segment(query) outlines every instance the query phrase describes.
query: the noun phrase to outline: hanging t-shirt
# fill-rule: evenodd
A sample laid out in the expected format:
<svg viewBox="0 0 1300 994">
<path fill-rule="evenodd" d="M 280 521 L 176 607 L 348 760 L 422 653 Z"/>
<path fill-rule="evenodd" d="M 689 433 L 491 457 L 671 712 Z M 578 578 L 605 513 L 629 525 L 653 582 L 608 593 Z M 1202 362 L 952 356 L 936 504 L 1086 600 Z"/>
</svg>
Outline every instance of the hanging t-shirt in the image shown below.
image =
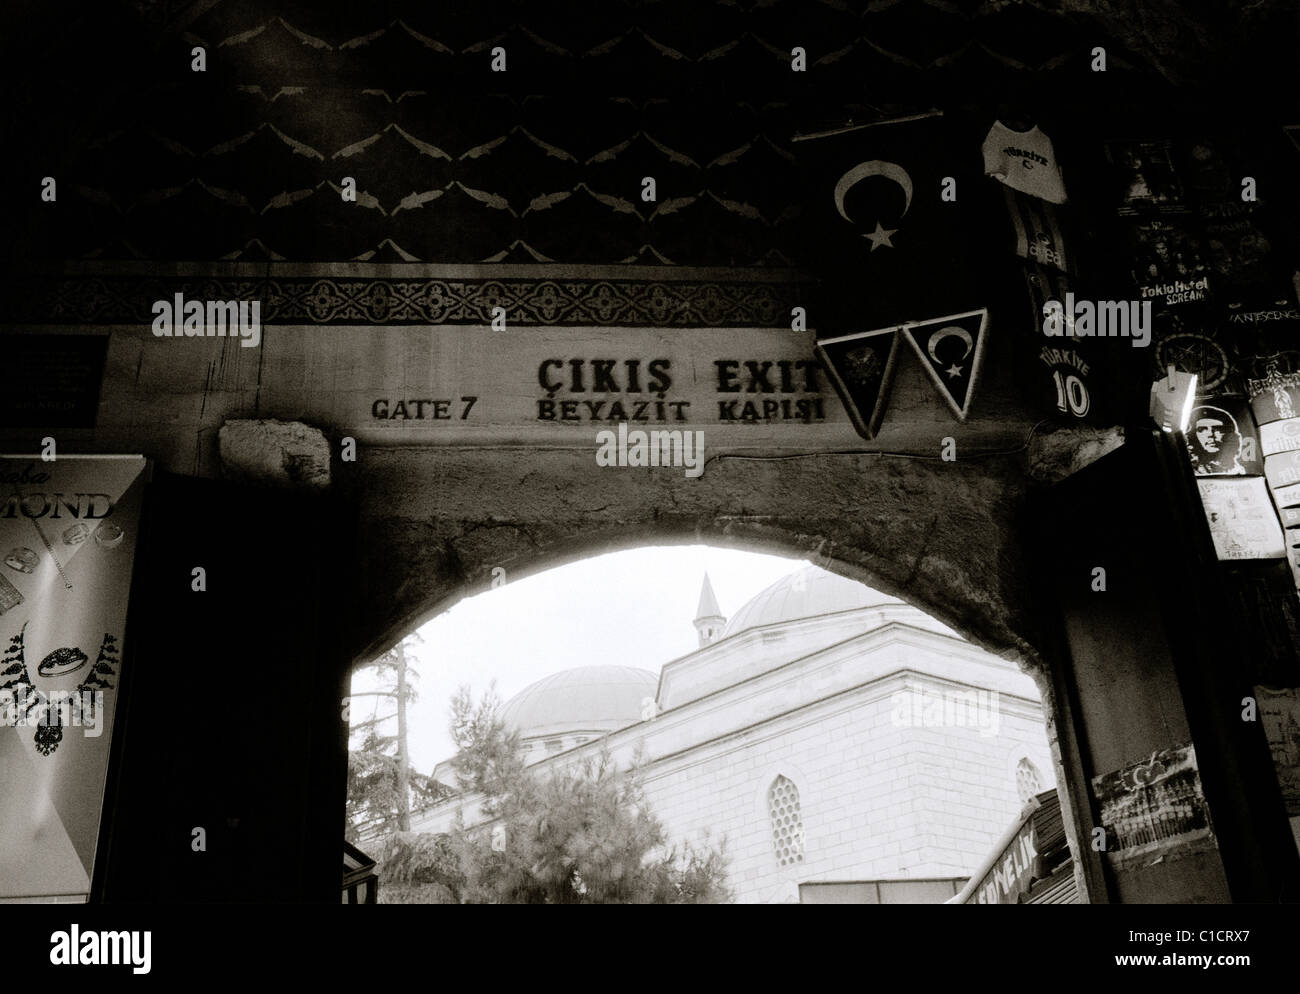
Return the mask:
<svg viewBox="0 0 1300 994">
<path fill-rule="evenodd" d="M 1056 204 L 1066 203 L 1066 194 L 1051 140 L 1036 126 L 1026 132 L 1015 132 L 996 120 L 982 146 L 985 175 L 992 176 L 1012 188 Z"/>
<path fill-rule="evenodd" d="M 1099 368 L 1100 353 L 1093 339 L 1045 335 L 1043 330 L 1046 317 L 1045 305 L 1051 300 L 1063 306 L 1067 295 L 1076 291 L 1075 284 L 1065 273 L 1043 265 L 1028 264 L 1021 266 L 1031 309 L 1024 327 L 1028 333 L 1017 347 L 1014 375 L 1023 393 L 1045 416 L 1073 420 L 1085 420 L 1104 424 L 1115 414 L 1108 398 L 1097 395 L 1106 384 L 1107 374 Z M 1068 327 L 1073 329 L 1072 315 Z"/>
<path fill-rule="evenodd" d="M 1173 143 L 1167 139 L 1150 140 L 1119 140 L 1106 143 L 1106 156 L 1115 174 L 1120 200 L 1117 210 L 1118 215 L 1187 214 L 1189 209 L 1183 184 L 1176 167 Z"/>
<path fill-rule="evenodd" d="M 1054 206 L 1040 199 L 1003 186 L 1002 191 L 1015 234 L 1015 252 L 1023 259 L 1054 267 L 1064 272 L 1074 273 L 1073 261 L 1067 252 L 1062 225 Z"/>
</svg>

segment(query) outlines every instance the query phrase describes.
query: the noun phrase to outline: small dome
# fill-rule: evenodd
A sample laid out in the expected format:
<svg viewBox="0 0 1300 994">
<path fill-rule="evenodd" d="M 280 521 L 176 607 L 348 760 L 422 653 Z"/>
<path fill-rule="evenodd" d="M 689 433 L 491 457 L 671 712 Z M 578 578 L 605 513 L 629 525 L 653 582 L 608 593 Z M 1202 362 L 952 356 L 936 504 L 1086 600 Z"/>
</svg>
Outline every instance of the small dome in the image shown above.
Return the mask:
<svg viewBox="0 0 1300 994">
<path fill-rule="evenodd" d="M 828 614 L 880 605 L 904 603 L 897 599 L 880 593 L 856 581 L 842 577 L 815 566 L 809 566 L 777 581 L 742 606 L 727 624 L 723 634 L 724 638 L 750 629 Z"/>
<path fill-rule="evenodd" d="M 640 720 L 643 699 L 656 696 L 659 678 L 656 674 L 639 668 L 620 666 L 590 666 L 565 670 L 535 682 L 513 697 L 503 707 L 500 715 L 507 726 L 518 731 L 523 739 L 561 735 L 576 732 L 606 732 L 621 728 Z"/>
</svg>

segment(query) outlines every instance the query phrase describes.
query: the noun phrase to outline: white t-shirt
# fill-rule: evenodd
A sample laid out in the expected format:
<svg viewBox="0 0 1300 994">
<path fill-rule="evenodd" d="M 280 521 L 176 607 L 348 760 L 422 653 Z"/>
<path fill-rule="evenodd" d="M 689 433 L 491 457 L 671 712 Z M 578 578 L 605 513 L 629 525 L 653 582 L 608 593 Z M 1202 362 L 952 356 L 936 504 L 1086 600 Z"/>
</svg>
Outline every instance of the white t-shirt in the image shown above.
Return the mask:
<svg viewBox="0 0 1300 994">
<path fill-rule="evenodd" d="M 982 146 L 985 175 L 992 176 L 1012 188 L 1056 204 L 1065 203 L 1067 198 L 1051 140 L 1036 126 L 1026 132 L 1013 131 L 996 120 Z"/>
</svg>

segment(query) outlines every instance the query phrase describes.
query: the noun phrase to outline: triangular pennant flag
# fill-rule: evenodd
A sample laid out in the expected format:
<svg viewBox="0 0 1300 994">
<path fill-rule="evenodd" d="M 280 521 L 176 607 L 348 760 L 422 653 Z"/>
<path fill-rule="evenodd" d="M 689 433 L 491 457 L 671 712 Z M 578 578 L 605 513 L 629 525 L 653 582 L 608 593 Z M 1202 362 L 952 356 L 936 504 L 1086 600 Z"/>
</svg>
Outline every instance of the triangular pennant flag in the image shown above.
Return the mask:
<svg viewBox="0 0 1300 994">
<path fill-rule="evenodd" d="M 986 307 L 976 310 L 903 326 L 903 335 L 912 346 L 942 396 L 946 399 L 959 421 L 965 421 L 978 377 L 986 335 L 988 313 Z"/>
<path fill-rule="evenodd" d="M 887 328 L 824 339 L 817 343 L 817 356 L 828 374 L 857 432 L 865 439 L 873 440 L 878 429 L 893 376 L 898 345 L 898 328 Z"/>
</svg>

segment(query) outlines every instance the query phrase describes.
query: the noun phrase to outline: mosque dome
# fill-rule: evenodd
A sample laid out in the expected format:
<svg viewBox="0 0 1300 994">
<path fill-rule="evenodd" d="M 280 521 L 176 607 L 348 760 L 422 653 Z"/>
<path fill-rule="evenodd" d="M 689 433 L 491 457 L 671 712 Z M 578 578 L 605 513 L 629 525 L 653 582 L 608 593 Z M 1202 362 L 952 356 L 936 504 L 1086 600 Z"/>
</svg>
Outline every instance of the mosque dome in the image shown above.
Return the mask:
<svg viewBox="0 0 1300 994">
<path fill-rule="evenodd" d="M 815 566 L 809 566 L 780 579 L 750 599 L 728 622 L 723 633 L 724 638 L 750 629 L 845 611 L 882 605 L 903 603 L 899 599 L 882 594 L 856 581 L 842 577 Z"/>
<path fill-rule="evenodd" d="M 633 667 L 606 665 L 574 668 L 550 675 L 532 684 L 506 702 L 501 711 L 503 722 L 527 740 L 543 736 L 561 736 L 575 732 L 606 732 L 621 728 L 640 720 L 643 699 L 656 696 L 659 678 L 656 673 Z"/>
</svg>

